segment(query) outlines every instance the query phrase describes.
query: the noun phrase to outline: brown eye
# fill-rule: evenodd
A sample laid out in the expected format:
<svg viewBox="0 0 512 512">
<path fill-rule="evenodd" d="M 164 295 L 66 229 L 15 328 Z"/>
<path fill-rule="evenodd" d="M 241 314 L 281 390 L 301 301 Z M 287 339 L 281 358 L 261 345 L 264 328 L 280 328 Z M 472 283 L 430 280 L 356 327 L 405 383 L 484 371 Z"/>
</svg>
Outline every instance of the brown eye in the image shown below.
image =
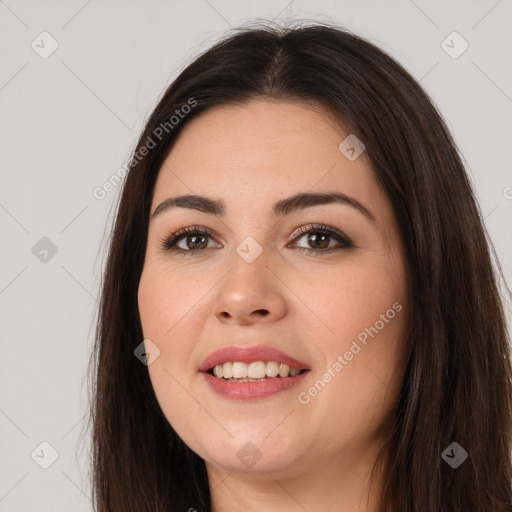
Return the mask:
<svg viewBox="0 0 512 512">
<path fill-rule="evenodd" d="M 318 249 L 323 249 L 328 248 L 330 239 L 330 235 L 313 233 L 309 233 L 308 236 L 307 241 L 311 248 Z"/>
<path fill-rule="evenodd" d="M 318 226 L 311 225 L 302 227 L 299 231 L 299 235 L 294 239 L 298 241 L 305 238 L 307 246 L 296 245 L 296 242 L 293 246 L 300 250 L 305 251 L 313 255 L 329 254 L 338 250 L 347 249 L 354 247 L 353 243 L 346 235 L 334 228 L 323 224 Z M 166 251 L 178 253 L 183 255 L 188 254 L 194 254 L 198 255 L 203 253 L 205 249 L 209 249 L 222 246 L 214 245 L 209 245 L 210 240 L 214 242 L 214 236 L 212 232 L 206 228 L 193 226 L 181 229 L 166 239 L 161 239 L 161 248 Z"/>
<path fill-rule="evenodd" d="M 208 229 L 194 226 L 181 229 L 166 239 L 160 239 L 160 245 L 163 250 L 184 254 L 191 253 L 199 253 L 208 248 L 217 247 L 214 245 L 208 245 L 210 240 L 213 240 L 213 234 Z"/>
<path fill-rule="evenodd" d="M 208 236 L 199 235 L 189 235 L 184 238 L 184 239 L 188 248 L 192 250 L 195 249 L 201 249 L 206 248 L 208 244 L 208 239 L 207 241 Z"/>
<path fill-rule="evenodd" d="M 294 240 L 299 241 L 303 239 L 307 245 L 298 245 L 295 241 L 295 246 L 300 250 L 308 251 L 310 253 L 315 254 L 330 253 L 338 250 L 351 248 L 355 246 L 348 237 L 342 233 L 329 226 L 322 225 L 318 227 L 314 226 L 304 226 L 300 231 L 302 234 Z"/>
</svg>

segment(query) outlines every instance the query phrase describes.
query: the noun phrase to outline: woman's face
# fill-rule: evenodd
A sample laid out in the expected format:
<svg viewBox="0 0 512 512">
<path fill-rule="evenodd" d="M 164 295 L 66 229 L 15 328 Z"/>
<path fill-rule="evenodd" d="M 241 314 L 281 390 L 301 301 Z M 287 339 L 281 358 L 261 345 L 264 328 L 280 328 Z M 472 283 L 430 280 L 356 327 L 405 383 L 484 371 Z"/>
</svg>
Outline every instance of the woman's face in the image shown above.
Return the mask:
<svg viewBox="0 0 512 512">
<path fill-rule="evenodd" d="M 147 367 L 162 412 L 185 443 L 206 461 L 209 474 L 228 472 L 270 472 L 281 477 L 308 473 L 330 462 L 356 474 L 375 454 L 381 438 L 381 428 L 392 412 L 403 377 L 403 345 L 407 311 L 407 288 L 401 242 L 390 205 L 372 176 L 363 151 L 350 139 L 339 148 L 341 142 L 350 134 L 330 122 L 327 114 L 303 104 L 255 100 L 240 106 L 217 107 L 204 112 L 185 127 L 161 169 L 155 187 L 150 220 L 147 250 L 137 298 L 147 351 L 155 355 L 155 344 L 160 353 Z M 235 382 L 203 372 L 215 362 L 225 375 L 267 376 L 265 381 Z M 223 209 L 192 200 L 164 208 L 163 201 L 183 195 L 195 195 L 223 204 Z M 170 235 L 185 227 L 196 227 L 196 233 L 185 233 L 168 249 L 161 247 Z M 286 375 L 286 360 L 298 370 L 307 370 L 294 377 L 269 377 L 280 370 Z M 340 201 L 329 201 L 308 194 L 339 194 Z M 213 352 L 231 347 L 230 351 L 207 361 Z M 288 357 L 267 352 L 267 348 L 279 350 Z"/>
</svg>

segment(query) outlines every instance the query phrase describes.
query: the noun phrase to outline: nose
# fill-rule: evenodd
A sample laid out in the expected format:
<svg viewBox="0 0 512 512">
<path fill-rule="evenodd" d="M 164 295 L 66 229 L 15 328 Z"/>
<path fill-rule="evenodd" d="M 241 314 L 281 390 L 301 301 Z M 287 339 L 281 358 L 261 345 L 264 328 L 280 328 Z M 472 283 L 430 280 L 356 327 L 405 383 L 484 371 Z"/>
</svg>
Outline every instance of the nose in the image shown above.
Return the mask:
<svg viewBox="0 0 512 512">
<path fill-rule="evenodd" d="M 242 325 L 249 325 L 257 323 L 266 323 L 278 320 L 286 314 L 287 304 L 283 291 L 287 289 L 276 277 L 276 269 L 270 269 L 266 258 L 262 255 L 249 264 L 235 253 L 233 266 L 226 276 L 221 280 L 212 304 L 213 312 L 218 320 L 223 323 Z"/>
</svg>

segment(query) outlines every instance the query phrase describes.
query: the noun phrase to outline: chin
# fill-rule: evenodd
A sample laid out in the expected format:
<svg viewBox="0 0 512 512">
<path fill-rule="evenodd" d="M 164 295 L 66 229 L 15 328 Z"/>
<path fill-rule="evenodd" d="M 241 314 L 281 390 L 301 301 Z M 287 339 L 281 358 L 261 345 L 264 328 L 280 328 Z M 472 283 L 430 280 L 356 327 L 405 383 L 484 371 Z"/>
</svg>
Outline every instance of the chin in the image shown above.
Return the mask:
<svg viewBox="0 0 512 512">
<path fill-rule="evenodd" d="M 282 439 L 277 438 L 272 442 L 268 439 L 260 441 L 250 441 L 246 435 L 244 438 L 231 438 L 227 441 L 217 444 L 220 450 L 208 451 L 208 453 L 200 454 L 206 461 L 227 471 L 233 471 L 241 473 L 248 473 L 252 474 L 269 472 L 273 473 L 278 472 L 292 468 L 299 469 L 296 464 L 301 455 L 296 451 L 300 446 L 285 445 Z"/>
</svg>

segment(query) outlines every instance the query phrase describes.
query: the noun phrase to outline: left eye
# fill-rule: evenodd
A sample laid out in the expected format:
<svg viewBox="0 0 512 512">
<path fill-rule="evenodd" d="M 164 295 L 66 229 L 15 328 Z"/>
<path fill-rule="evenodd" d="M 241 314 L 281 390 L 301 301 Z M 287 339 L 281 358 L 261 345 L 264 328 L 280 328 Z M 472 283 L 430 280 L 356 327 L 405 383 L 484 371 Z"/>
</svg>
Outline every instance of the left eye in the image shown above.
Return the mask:
<svg viewBox="0 0 512 512">
<path fill-rule="evenodd" d="M 324 253 L 330 253 L 338 250 L 351 248 L 354 246 L 351 240 L 345 235 L 334 228 L 324 225 L 318 227 L 312 226 L 307 226 L 300 229 L 301 235 L 294 240 L 299 240 L 306 237 L 306 243 L 309 246 L 297 246 L 298 249 L 307 251 L 311 253 L 319 254 Z M 331 242 L 337 242 L 339 245 L 331 245 Z"/>
<path fill-rule="evenodd" d="M 298 247 L 309 249 L 325 249 L 332 248 L 330 242 L 336 242 L 335 237 L 331 234 L 326 232 L 318 231 L 311 231 L 302 235 L 297 239 L 299 240 L 307 237 L 306 242 L 308 244 L 312 244 L 308 247 L 300 246 Z M 338 242 L 342 242 L 340 239 Z"/>
</svg>

